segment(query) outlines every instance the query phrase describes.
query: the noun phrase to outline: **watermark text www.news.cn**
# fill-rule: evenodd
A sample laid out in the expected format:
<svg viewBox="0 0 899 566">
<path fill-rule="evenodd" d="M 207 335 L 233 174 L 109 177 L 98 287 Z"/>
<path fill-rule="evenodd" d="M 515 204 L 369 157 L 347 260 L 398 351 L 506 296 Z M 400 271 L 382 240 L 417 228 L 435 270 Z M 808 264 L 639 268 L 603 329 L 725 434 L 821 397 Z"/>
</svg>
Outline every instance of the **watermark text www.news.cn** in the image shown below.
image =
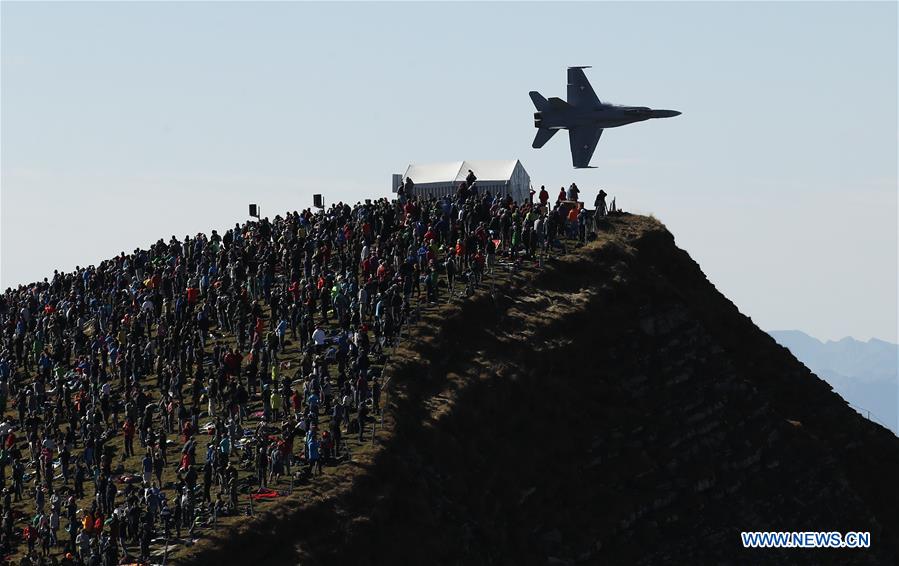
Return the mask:
<svg viewBox="0 0 899 566">
<path fill-rule="evenodd" d="M 745 532 L 740 533 L 744 548 L 869 548 L 871 539 L 870 532 L 858 532 L 850 531 L 845 533 L 835 532 L 818 532 L 814 531 L 804 532 Z"/>
</svg>

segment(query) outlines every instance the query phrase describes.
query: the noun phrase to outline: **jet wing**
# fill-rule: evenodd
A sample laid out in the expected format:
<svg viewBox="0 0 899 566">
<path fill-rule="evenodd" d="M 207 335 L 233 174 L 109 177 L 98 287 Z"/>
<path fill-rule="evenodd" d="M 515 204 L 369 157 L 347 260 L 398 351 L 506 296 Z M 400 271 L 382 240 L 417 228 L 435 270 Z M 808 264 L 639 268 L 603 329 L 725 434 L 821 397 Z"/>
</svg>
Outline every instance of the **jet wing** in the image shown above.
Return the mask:
<svg viewBox="0 0 899 566">
<path fill-rule="evenodd" d="M 539 128 L 536 135 L 531 147 L 538 149 L 542 147 L 551 138 L 552 138 L 555 133 L 559 131 L 558 129 L 553 129 Z"/>
<path fill-rule="evenodd" d="M 567 101 L 569 105 L 576 107 L 582 107 L 599 106 L 601 103 L 585 75 L 582 69 L 588 67 L 568 67 Z"/>
<path fill-rule="evenodd" d="M 582 126 L 569 129 L 569 137 L 573 166 L 576 168 L 587 168 L 604 129 L 591 126 Z"/>
</svg>

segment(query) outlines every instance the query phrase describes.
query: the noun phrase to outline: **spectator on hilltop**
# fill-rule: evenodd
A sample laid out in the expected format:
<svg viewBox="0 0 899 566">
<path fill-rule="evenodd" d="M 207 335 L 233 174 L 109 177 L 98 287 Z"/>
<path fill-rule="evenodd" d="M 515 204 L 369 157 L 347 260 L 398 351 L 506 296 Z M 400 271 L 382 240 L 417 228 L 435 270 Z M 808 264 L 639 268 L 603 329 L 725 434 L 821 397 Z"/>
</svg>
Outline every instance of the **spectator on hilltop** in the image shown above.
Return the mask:
<svg viewBox="0 0 899 566">
<path fill-rule="evenodd" d="M 538 196 L 541 207 L 545 207 L 549 200 L 550 196 L 548 192 L 546 191 L 545 186 L 541 185 L 540 191 Z"/>
<path fill-rule="evenodd" d="M 595 216 L 598 218 L 607 215 L 607 207 L 605 199 L 607 195 L 604 190 L 600 189 L 598 193 L 594 203 L 595 211 Z"/>
<path fill-rule="evenodd" d="M 536 205 L 529 196 L 521 203 L 476 187 L 476 177 L 471 170 L 456 194 L 432 198 L 416 197 L 412 179 L 406 178 L 395 201 L 338 202 L 316 212 L 306 209 L 236 225 L 223 232 L 157 240 L 149 247 L 8 290 L 0 296 L 0 457 L 2 541 L 11 554 L 27 552 L 77 565 L 149 558 L 162 533 L 180 536 L 182 526 L 192 535 L 223 515 L 237 514 L 239 497 L 276 498 L 295 468 L 320 476 L 373 434 L 372 415 L 380 415 L 385 353 L 419 310 L 474 290 L 504 262 L 519 262 L 564 246 L 560 241 L 567 223 L 582 241 L 583 212 L 549 207 L 549 195 L 542 185 Z M 169 443 L 181 456 L 168 461 Z M 27 529 L 12 528 L 23 515 Z M 556 201 L 567 200 L 564 187 Z"/>
</svg>

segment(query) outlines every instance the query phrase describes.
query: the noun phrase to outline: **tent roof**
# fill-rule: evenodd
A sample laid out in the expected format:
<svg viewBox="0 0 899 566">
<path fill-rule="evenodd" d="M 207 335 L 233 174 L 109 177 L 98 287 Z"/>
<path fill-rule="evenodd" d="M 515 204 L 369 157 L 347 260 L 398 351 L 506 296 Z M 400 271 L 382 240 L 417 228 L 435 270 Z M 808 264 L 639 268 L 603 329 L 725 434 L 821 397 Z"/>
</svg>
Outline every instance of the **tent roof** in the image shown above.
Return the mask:
<svg viewBox="0 0 899 566">
<path fill-rule="evenodd" d="M 474 160 L 472 161 L 462 161 L 426 164 L 410 164 L 402 177 L 410 177 L 415 184 L 458 182 L 464 181 L 470 168 L 475 174 L 479 181 L 506 181 L 510 179 L 519 160 Z"/>
<path fill-rule="evenodd" d="M 410 164 L 403 176 L 404 178 L 409 177 L 416 184 L 437 183 L 441 182 L 454 181 L 457 177 L 465 161 L 452 162 L 424 164 Z"/>
</svg>

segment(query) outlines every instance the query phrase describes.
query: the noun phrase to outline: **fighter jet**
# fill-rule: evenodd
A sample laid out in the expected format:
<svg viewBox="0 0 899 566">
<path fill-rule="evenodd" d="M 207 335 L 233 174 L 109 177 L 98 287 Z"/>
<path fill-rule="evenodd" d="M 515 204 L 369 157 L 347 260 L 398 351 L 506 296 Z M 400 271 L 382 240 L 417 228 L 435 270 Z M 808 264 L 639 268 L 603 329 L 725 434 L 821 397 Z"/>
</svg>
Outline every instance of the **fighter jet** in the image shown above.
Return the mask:
<svg viewBox="0 0 899 566">
<path fill-rule="evenodd" d="M 646 107 L 620 106 L 601 102 L 598 98 L 582 70 L 589 67 L 568 67 L 567 102 L 555 97 L 548 100 L 535 90 L 528 93 L 538 111 L 534 113 L 535 127 L 539 129 L 532 145 L 534 149 L 539 149 L 560 129 L 569 130 L 569 137 L 573 166 L 577 168 L 591 168 L 589 163 L 604 129 L 617 127 L 654 118 L 665 118 L 677 116 L 682 113 L 672 110 L 656 110 Z"/>
</svg>

